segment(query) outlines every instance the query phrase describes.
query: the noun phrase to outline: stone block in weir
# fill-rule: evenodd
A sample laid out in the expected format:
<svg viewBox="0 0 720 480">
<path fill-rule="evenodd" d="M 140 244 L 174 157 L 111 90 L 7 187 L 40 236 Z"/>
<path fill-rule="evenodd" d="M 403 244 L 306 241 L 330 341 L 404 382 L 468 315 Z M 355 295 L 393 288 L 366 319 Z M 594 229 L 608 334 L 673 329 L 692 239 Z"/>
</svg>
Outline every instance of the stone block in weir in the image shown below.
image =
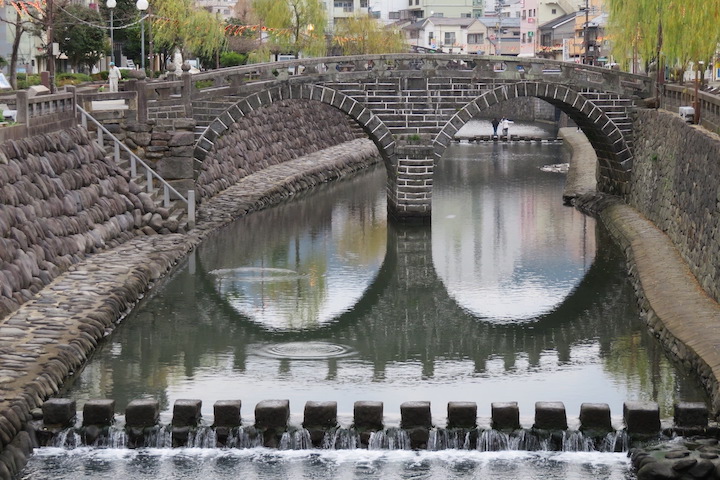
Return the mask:
<svg viewBox="0 0 720 480">
<path fill-rule="evenodd" d="M 289 406 L 289 400 L 265 400 L 258 403 L 255 408 L 255 427 L 262 430 L 271 429 L 286 429 L 288 423 L 290 411 Z"/>
<path fill-rule="evenodd" d="M 242 403 L 241 400 L 227 400 L 223 401 L 217 401 L 214 405 L 214 427 L 227 427 L 231 428 L 241 426 L 241 407 Z"/>
<path fill-rule="evenodd" d="M 194 399 L 181 399 L 174 402 L 172 422 L 173 427 L 195 427 L 201 419 L 201 413 L 202 401 Z"/>
<path fill-rule="evenodd" d="M 354 403 L 354 428 L 359 431 L 364 430 L 378 431 L 384 429 L 383 420 L 383 403 L 375 401 L 358 401 Z"/>
<path fill-rule="evenodd" d="M 157 424 L 159 417 L 159 403 L 157 400 L 149 399 L 132 400 L 128 405 L 125 412 L 126 426 L 132 428 L 142 428 L 155 426 Z"/>
<path fill-rule="evenodd" d="M 602 403 L 581 403 L 579 421 L 580 419 L 580 430 L 583 431 L 610 432 L 613 430 L 609 405 Z"/>
<path fill-rule="evenodd" d="M 708 426 L 708 421 L 709 415 L 707 406 L 703 403 L 699 402 L 681 402 L 674 405 L 674 423 L 676 427 L 689 428 L 704 428 Z"/>
<path fill-rule="evenodd" d="M 111 399 L 95 399 L 86 402 L 83 407 L 83 426 L 95 425 L 98 426 L 108 426 L 114 423 L 115 404 L 115 400 Z"/>
<path fill-rule="evenodd" d="M 447 407 L 448 413 L 447 428 L 464 428 L 471 429 L 477 427 L 477 404 L 474 402 L 449 402 Z"/>
<path fill-rule="evenodd" d="M 657 435 L 660 431 L 660 422 L 659 407 L 657 403 L 651 402 L 625 402 L 623 406 L 623 415 L 624 421 L 627 431 L 630 435 L 636 434 L 645 435 Z"/>
<path fill-rule="evenodd" d="M 512 431 L 520 428 L 519 415 L 519 410 L 517 402 L 497 402 L 491 404 L 491 428 L 500 431 Z"/>
<path fill-rule="evenodd" d="M 319 402 L 309 401 L 305 403 L 303 427 L 306 428 L 314 428 L 329 429 L 335 427 L 337 424 L 337 402 Z"/>
<path fill-rule="evenodd" d="M 76 404 L 75 400 L 62 398 L 53 398 L 44 402 L 42 406 L 43 418 L 43 422 L 46 427 L 52 427 L 63 428 L 72 426 L 76 417 Z"/>
<path fill-rule="evenodd" d="M 566 430 L 568 427 L 565 407 L 562 402 L 536 402 L 535 407 L 535 422 L 532 428 L 544 430 Z"/>
<path fill-rule="evenodd" d="M 426 428 L 432 428 L 432 423 L 430 402 L 426 401 L 414 401 L 412 402 L 405 402 L 401 404 L 401 428 L 408 429 L 419 427 Z"/>
</svg>

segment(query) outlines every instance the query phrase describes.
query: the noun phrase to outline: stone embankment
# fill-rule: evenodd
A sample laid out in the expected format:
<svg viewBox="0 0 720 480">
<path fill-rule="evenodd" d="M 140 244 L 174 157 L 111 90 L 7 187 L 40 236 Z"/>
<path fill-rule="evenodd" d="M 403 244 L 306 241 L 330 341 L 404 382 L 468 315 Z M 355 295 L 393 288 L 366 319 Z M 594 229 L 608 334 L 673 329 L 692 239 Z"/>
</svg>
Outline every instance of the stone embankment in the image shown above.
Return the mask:
<svg viewBox="0 0 720 480">
<path fill-rule="evenodd" d="M 108 163 L 83 130 L 71 133 L 62 133 L 37 140 L 47 154 L 32 153 L 30 140 L 3 145 L 3 166 L 16 173 L 2 187 L 2 193 L 17 192 L 2 204 L 1 216 L 9 215 L 8 236 L 3 236 L 3 255 L 7 255 L 6 244 L 14 248 L 11 252 L 23 261 L 14 263 L 15 257 L 3 258 L 2 267 L 35 285 L 42 270 L 48 270 L 47 283 L 28 289 L 27 298 L 11 294 L 18 302 L 0 324 L 0 479 L 10 479 L 22 469 L 34 445 L 24 428 L 45 399 L 55 394 L 74 371 L 82 366 L 99 341 L 108 335 L 142 296 L 208 234 L 241 215 L 289 198 L 295 193 L 363 169 L 379 160 L 377 149 L 369 140 L 355 140 L 262 170 L 247 177 L 199 207 L 197 228 L 187 234 L 147 235 L 150 207 L 126 176 Z M 84 215 L 70 213 L 86 210 L 97 213 L 100 222 L 79 221 Z M 57 257 L 65 259 L 54 268 L 44 263 L 26 260 L 36 258 L 46 262 Z M 19 201 L 38 189 L 37 200 Z M 74 188 L 61 188 L 66 177 Z M 54 258 L 44 251 L 57 246 Z M 38 171 L 27 171 L 28 165 L 37 165 Z M 37 186 L 45 176 L 48 187 Z M 52 227 L 68 237 L 64 241 Z M 26 230 L 37 236 L 20 235 Z M 50 192 L 58 192 L 59 203 Z M 37 226 L 28 220 L 37 217 Z M 31 243 L 27 238 L 36 238 L 38 243 Z M 18 161 L 28 156 L 30 162 Z"/>
</svg>

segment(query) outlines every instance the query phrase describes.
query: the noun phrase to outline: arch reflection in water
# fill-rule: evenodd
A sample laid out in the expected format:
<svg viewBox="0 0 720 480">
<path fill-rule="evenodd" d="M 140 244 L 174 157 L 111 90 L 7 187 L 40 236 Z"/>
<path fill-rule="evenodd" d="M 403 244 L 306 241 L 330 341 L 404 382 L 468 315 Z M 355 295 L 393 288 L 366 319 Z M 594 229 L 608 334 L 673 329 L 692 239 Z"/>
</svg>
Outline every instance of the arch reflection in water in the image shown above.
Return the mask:
<svg viewBox="0 0 720 480">
<path fill-rule="evenodd" d="M 672 415 L 672 402 L 705 400 L 692 379 L 673 367 L 639 319 L 634 293 L 626 278 L 624 259 L 602 228 L 585 226 L 598 246 L 578 234 L 568 235 L 558 225 L 570 220 L 569 232 L 581 231 L 573 209 L 561 206 L 564 177 L 538 170 L 545 164 L 558 162 L 558 147 L 503 147 L 457 145 L 449 150 L 439 166 L 435 216 L 458 214 L 461 202 L 483 211 L 480 221 L 493 226 L 493 231 L 470 225 L 426 226 L 387 224 L 383 169 L 330 186 L 286 205 L 253 214 L 222 231 L 196 251 L 192 259 L 126 319 L 79 377 L 70 393 L 81 405 L 86 398 L 114 398 L 119 412 L 135 397 L 154 396 L 166 412 L 177 399 L 201 399 L 207 415 L 216 400 L 242 398 L 244 422 L 258 402 L 274 398 L 288 399 L 294 411 L 308 401 L 337 401 L 339 416 L 350 413 L 356 400 L 384 401 L 386 413 L 399 412 L 401 402 L 417 400 L 431 401 L 433 418 L 445 418 L 448 401 L 475 401 L 480 415 L 488 416 L 491 402 L 517 401 L 522 415 L 531 415 L 536 401 L 563 401 L 569 413 L 578 412 L 581 402 L 605 402 L 618 417 L 624 401 L 653 400 L 660 404 L 663 417 Z M 447 287 L 464 269 L 477 268 L 478 258 L 508 277 L 547 265 L 540 278 L 558 281 L 566 298 L 558 304 L 526 313 L 522 320 L 500 321 L 471 312 L 474 300 Z M 261 323 L 237 308 L 217 288 L 218 277 L 208 272 L 241 268 L 278 268 L 292 271 L 293 281 L 267 282 L 263 289 L 300 282 L 289 298 L 309 303 L 300 307 L 309 328 Z M 364 280 L 355 285 L 354 294 L 327 299 L 328 264 L 350 265 Z M 509 199 L 503 203 L 498 192 L 461 193 L 465 183 L 487 182 L 487 187 L 506 191 Z M 346 309 L 323 324 L 316 319 L 336 301 Z M 512 238 L 518 236 L 534 250 L 534 256 L 525 260 Z M 483 251 L 487 230 L 499 259 Z M 306 358 L 297 358 L 297 342 L 311 345 Z M 574 268 L 565 268 L 570 259 L 575 263 L 575 281 L 567 281 Z M 286 293 L 281 289 L 264 298 L 282 298 Z M 354 354 L 335 356 L 335 347 Z M 492 183 L 480 178 L 486 175 L 499 175 Z M 478 270 L 473 282 L 488 279 Z M 450 265 L 451 257 L 469 265 Z M 573 237 L 579 244 L 571 246 L 564 237 Z M 308 275 L 317 281 L 317 287 L 308 285 Z M 259 283 L 247 282 L 253 293 Z M 468 249 L 463 257 L 454 248 Z M 508 219 L 513 228 L 501 226 Z M 447 197 L 453 205 L 442 205 Z"/>
</svg>

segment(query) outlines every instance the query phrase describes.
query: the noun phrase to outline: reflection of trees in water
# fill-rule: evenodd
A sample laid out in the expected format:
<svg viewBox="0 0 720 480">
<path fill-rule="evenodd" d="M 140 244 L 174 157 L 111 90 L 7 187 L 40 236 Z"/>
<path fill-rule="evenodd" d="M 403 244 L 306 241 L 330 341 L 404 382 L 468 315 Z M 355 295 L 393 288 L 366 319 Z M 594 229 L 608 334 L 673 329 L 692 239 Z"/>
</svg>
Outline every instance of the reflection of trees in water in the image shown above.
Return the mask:
<svg viewBox="0 0 720 480">
<path fill-rule="evenodd" d="M 605 366 L 622 383 L 636 373 L 646 398 L 656 398 L 657 391 L 673 392 L 671 371 L 653 372 L 662 353 L 639 322 L 631 288 L 625 278 L 623 257 L 598 226 L 599 249 L 594 263 L 574 292 L 555 311 L 530 323 L 494 325 L 491 319 L 478 319 L 469 315 L 450 298 L 433 271 L 429 228 L 393 227 L 389 229 L 387 255 L 380 274 L 356 311 L 342 315 L 336 323 L 316 331 L 287 333 L 268 332 L 243 318 L 220 299 L 202 262 L 198 261 L 196 275 L 182 269 L 171 281 L 172 287 L 156 292 L 114 335 L 110 343 L 98 352 L 90 367 L 110 374 L 93 380 L 107 382 L 98 389 L 117 401 L 119 410 L 130 400 L 144 396 L 166 398 L 165 388 L 187 377 L 198 375 L 200 370 L 220 371 L 229 368 L 244 372 L 249 353 L 248 346 L 270 341 L 324 340 L 348 346 L 358 351 L 357 358 L 372 365 L 375 378 L 381 381 L 387 367 L 397 362 L 422 362 L 422 377 L 433 377 L 435 362 L 447 359 L 472 360 L 478 373 L 485 371 L 487 362 L 503 358 L 505 373 L 512 376 L 518 357 L 526 358 L 531 370 L 540 366 L 541 355 L 556 350 L 559 363 L 570 363 L 571 347 L 598 341 Z M 122 344 L 122 355 L 113 359 L 111 344 Z M 622 358 L 629 341 L 632 345 L 630 358 Z M 328 360 L 328 366 L 337 368 L 338 360 Z M 292 361 L 287 360 L 288 375 Z"/>
</svg>

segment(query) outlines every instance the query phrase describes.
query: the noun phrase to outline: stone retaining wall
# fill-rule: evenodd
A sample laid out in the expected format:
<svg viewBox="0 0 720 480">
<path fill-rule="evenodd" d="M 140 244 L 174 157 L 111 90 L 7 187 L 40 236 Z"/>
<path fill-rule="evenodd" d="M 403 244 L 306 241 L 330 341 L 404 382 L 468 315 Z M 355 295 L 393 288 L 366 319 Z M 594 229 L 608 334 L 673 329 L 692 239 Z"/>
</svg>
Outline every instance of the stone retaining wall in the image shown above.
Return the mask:
<svg viewBox="0 0 720 480">
<path fill-rule="evenodd" d="M 333 107 L 316 101 L 293 100 L 291 101 L 279 101 L 249 113 L 233 124 L 227 132 L 216 140 L 215 144 L 203 162 L 196 181 L 196 189 L 201 200 L 209 198 L 248 175 L 273 165 L 288 161 L 328 147 L 350 141 L 364 136 L 346 115 Z"/>
<path fill-rule="evenodd" d="M 643 214 L 669 236 L 699 282 L 708 294 L 716 301 L 720 300 L 720 190 L 718 183 L 720 176 L 720 137 L 700 127 L 688 125 L 677 115 L 661 110 L 646 110 L 638 111 L 634 124 L 635 141 L 635 157 L 631 187 L 627 202 Z"/>
<path fill-rule="evenodd" d="M 6 142 L 0 145 L 0 318 L 15 310 L 72 265 L 82 260 L 87 254 L 118 245 L 140 233 L 156 233 L 148 227 L 154 215 L 159 215 L 149 196 L 141 192 L 118 167 L 105 157 L 104 153 L 82 127 Z"/>
</svg>

